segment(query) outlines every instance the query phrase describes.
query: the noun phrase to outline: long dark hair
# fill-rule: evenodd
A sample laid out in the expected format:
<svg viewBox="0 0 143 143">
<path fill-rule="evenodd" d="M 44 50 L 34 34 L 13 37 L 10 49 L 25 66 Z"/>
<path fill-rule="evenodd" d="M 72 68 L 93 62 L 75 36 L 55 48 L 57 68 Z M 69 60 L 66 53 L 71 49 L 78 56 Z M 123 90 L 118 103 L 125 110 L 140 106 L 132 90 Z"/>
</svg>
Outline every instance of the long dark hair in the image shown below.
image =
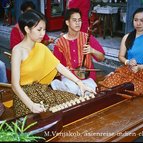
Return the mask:
<svg viewBox="0 0 143 143">
<path fill-rule="evenodd" d="M 136 30 L 132 30 L 134 31 L 130 32 L 125 42 L 125 47 L 126 45 L 127 50 L 131 48 L 133 45 L 136 35 Z M 137 13 L 139 13 L 143 12 L 143 8 L 139 8 L 133 13 L 133 17 L 132 24 L 134 19 L 134 18 Z"/>
<path fill-rule="evenodd" d="M 44 15 L 41 13 L 37 11 L 33 10 L 28 10 L 28 11 L 24 13 L 21 15 L 20 16 L 18 20 L 18 22 L 20 29 L 24 35 L 26 35 L 25 26 L 28 26 L 29 28 L 36 27 L 40 21 L 41 20 L 45 21 L 46 24 L 46 19 Z"/>
<path fill-rule="evenodd" d="M 70 19 L 72 14 L 77 13 L 79 13 L 82 18 L 82 16 L 81 11 L 77 8 L 69 8 L 71 9 L 67 9 L 64 17 L 64 20 L 62 32 L 65 32 L 63 33 L 68 32 L 68 26 L 66 24 L 66 20 L 69 20 Z"/>
</svg>

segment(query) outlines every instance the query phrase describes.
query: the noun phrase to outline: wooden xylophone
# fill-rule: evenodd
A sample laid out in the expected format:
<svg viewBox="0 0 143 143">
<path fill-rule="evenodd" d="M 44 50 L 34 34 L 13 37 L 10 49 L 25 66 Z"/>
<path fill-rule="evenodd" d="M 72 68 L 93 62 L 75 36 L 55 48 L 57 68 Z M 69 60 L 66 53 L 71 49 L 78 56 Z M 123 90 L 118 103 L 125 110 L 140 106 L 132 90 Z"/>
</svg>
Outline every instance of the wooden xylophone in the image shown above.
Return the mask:
<svg viewBox="0 0 143 143">
<path fill-rule="evenodd" d="M 95 95 L 91 95 L 83 97 L 84 98 L 80 97 L 79 98 L 74 100 L 75 101 L 70 101 L 61 105 L 58 105 L 49 109 L 51 111 L 38 114 L 28 114 L 27 117 L 27 125 L 36 121 L 38 123 L 37 124 L 29 129 L 29 133 L 30 132 L 33 134 L 38 135 L 43 137 L 47 140 L 51 139 L 52 137 L 56 136 L 57 133 L 61 131 L 64 126 L 74 122 L 87 116 L 98 111 L 122 101 L 125 100 L 124 96 L 121 95 L 126 95 L 130 97 L 134 96 L 132 91 L 134 90 L 134 85 L 131 83 L 124 83 L 124 84 L 102 91 Z M 20 117 L 22 118 L 15 118 L 9 121 L 14 121 L 18 119 L 22 120 L 25 117 Z"/>
</svg>

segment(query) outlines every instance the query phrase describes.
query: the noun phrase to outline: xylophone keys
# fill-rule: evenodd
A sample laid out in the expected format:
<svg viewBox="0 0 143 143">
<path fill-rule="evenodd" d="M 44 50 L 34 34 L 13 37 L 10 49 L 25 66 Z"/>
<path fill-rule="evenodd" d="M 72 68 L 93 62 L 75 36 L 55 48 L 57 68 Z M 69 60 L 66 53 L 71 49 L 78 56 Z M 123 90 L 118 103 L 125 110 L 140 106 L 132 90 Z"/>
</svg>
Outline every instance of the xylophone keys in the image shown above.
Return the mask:
<svg viewBox="0 0 143 143">
<path fill-rule="evenodd" d="M 62 104 L 57 105 L 59 106 L 61 110 L 64 109 L 64 105 Z"/>
<path fill-rule="evenodd" d="M 78 105 L 80 102 L 81 101 L 77 98 L 75 98 L 74 100 Z"/>
<path fill-rule="evenodd" d="M 54 106 L 55 107 L 50 107 L 49 110 L 50 111 L 54 113 L 58 111 L 58 109 Z"/>
<path fill-rule="evenodd" d="M 81 96 L 78 98 L 76 98 L 72 100 L 66 102 L 55 106 L 54 107 L 50 107 L 49 111 L 53 112 L 53 113 L 64 109 L 70 107 L 74 105 L 79 104 L 82 102 L 84 102 L 93 98 L 95 98 L 95 97 L 94 93 L 89 93 L 91 94 L 87 94 L 83 96 Z"/>
<path fill-rule="evenodd" d="M 79 101 L 80 99 L 82 103 L 83 102 L 85 101 L 85 98 L 81 96 L 80 98 L 79 96 Z"/>
<path fill-rule="evenodd" d="M 58 105 L 57 105 L 54 107 L 58 110 L 56 111 L 60 111 L 61 109 L 62 108 Z"/>
<path fill-rule="evenodd" d="M 87 100 L 90 100 L 90 97 L 87 95 L 86 95 L 83 97 Z"/>
<path fill-rule="evenodd" d="M 65 103 L 61 104 L 64 106 L 64 109 L 69 107 L 68 106 L 66 103 Z"/>
<path fill-rule="evenodd" d="M 73 105 L 76 105 L 76 102 L 73 100 L 72 100 L 69 102 Z"/>
<path fill-rule="evenodd" d="M 94 98 L 95 98 L 94 92 L 93 94 L 92 92 L 89 96 L 89 97 Z"/>
<path fill-rule="evenodd" d="M 72 105 L 68 100 L 66 103 L 68 107 L 71 107 Z"/>
</svg>

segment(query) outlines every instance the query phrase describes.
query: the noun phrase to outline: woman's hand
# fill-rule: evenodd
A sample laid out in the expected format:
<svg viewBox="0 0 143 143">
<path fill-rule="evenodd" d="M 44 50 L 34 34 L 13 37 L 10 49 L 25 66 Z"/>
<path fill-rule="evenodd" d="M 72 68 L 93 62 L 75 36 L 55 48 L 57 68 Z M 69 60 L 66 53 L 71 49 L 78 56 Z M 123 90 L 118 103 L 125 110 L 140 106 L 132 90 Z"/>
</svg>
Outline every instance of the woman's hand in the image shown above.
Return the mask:
<svg viewBox="0 0 143 143">
<path fill-rule="evenodd" d="M 131 69 L 134 73 L 138 72 L 140 68 L 139 67 L 137 64 L 136 66 L 132 66 Z"/>
<path fill-rule="evenodd" d="M 30 110 L 34 113 L 46 112 L 46 108 L 45 108 L 43 103 L 33 103 Z"/>
<path fill-rule="evenodd" d="M 131 66 L 132 67 L 137 65 L 137 63 L 135 59 L 131 59 L 130 61 L 129 59 L 129 66 Z"/>
<path fill-rule="evenodd" d="M 88 91 L 88 92 L 96 94 L 96 92 L 91 88 L 82 83 L 82 82 L 83 81 L 79 80 L 76 82 L 80 88 L 81 92 L 81 95 L 84 96 L 86 91 Z"/>
<path fill-rule="evenodd" d="M 128 64 L 131 70 L 135 73 L 139 71 L 139 65 L 138 67 L 137 63 L 135 59 L 131 59 L 131 61 L 130 59 Z"/>
</svg>

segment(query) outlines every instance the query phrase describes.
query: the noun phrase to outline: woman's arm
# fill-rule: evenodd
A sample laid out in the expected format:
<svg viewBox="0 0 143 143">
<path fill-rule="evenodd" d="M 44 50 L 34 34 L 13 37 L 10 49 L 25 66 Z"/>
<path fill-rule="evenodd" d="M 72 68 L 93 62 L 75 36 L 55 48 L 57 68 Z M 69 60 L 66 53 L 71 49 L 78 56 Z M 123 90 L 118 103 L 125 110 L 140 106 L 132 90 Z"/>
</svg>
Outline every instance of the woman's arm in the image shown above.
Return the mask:
<svg viewBox="0 0 143 143">
<path fill-rule="evenodd" d="M 22 89 L 20 85 L 20 68 L 22 60 L 22 50 L 21 52 L 20 47 L 15 47 L 12 51 L 11 65 L 12 69 L 11 67 L 12 71 L 12 88 L 15 93 L 20 99 L 32 112 L 37 113 L 45 111 L 45 110 L 44 107 L 43 109 L 41 105 L 33 102 L 26 94 Z"/>
<path fill-rule="evenodd" d="M 127 49 L 125 45 L 125 42 L 127 38 L 128 34 L 126 34 L 122 39 L 119 52 L 118 57 L 121 63 L 125 64 L 126 65 L 127 65 L 129 61 L 128 62 L 128 58 L 127 60 L 125 56 L 126 55 Z"/>
<path fill-rule="evenodd" d="M 120 61 L 121 62 L 126 65 L 129 65 L 131 69 L 135 72 L 136 72 L 140 69 L 138 65 L 137 64 L 136 60 L 134 59 L 128 60 L 128 58 L 127 60 L 125 56 L 127 52 L 127 48 L 126 48 L 125 44 L 128 34 L 126 34 L 123 38 L 121 42 L 119 53 L 118 57 Z"/>
<path fill-rule="evenodd" d="M 84 92 L 87 91 L 95 93 L 95 91 L 89 87 L 85 86 L 82 82 L 81 80 L 80 80 L 71 72 L 64 66 L 60 63 L 60 65 L 59 63 L 57 67 L 56 67 L 58 71 L 59 72 L 63 75 L 77 84 L 81 89 L 82 95 L 84 95 Z"/>
</svg>

